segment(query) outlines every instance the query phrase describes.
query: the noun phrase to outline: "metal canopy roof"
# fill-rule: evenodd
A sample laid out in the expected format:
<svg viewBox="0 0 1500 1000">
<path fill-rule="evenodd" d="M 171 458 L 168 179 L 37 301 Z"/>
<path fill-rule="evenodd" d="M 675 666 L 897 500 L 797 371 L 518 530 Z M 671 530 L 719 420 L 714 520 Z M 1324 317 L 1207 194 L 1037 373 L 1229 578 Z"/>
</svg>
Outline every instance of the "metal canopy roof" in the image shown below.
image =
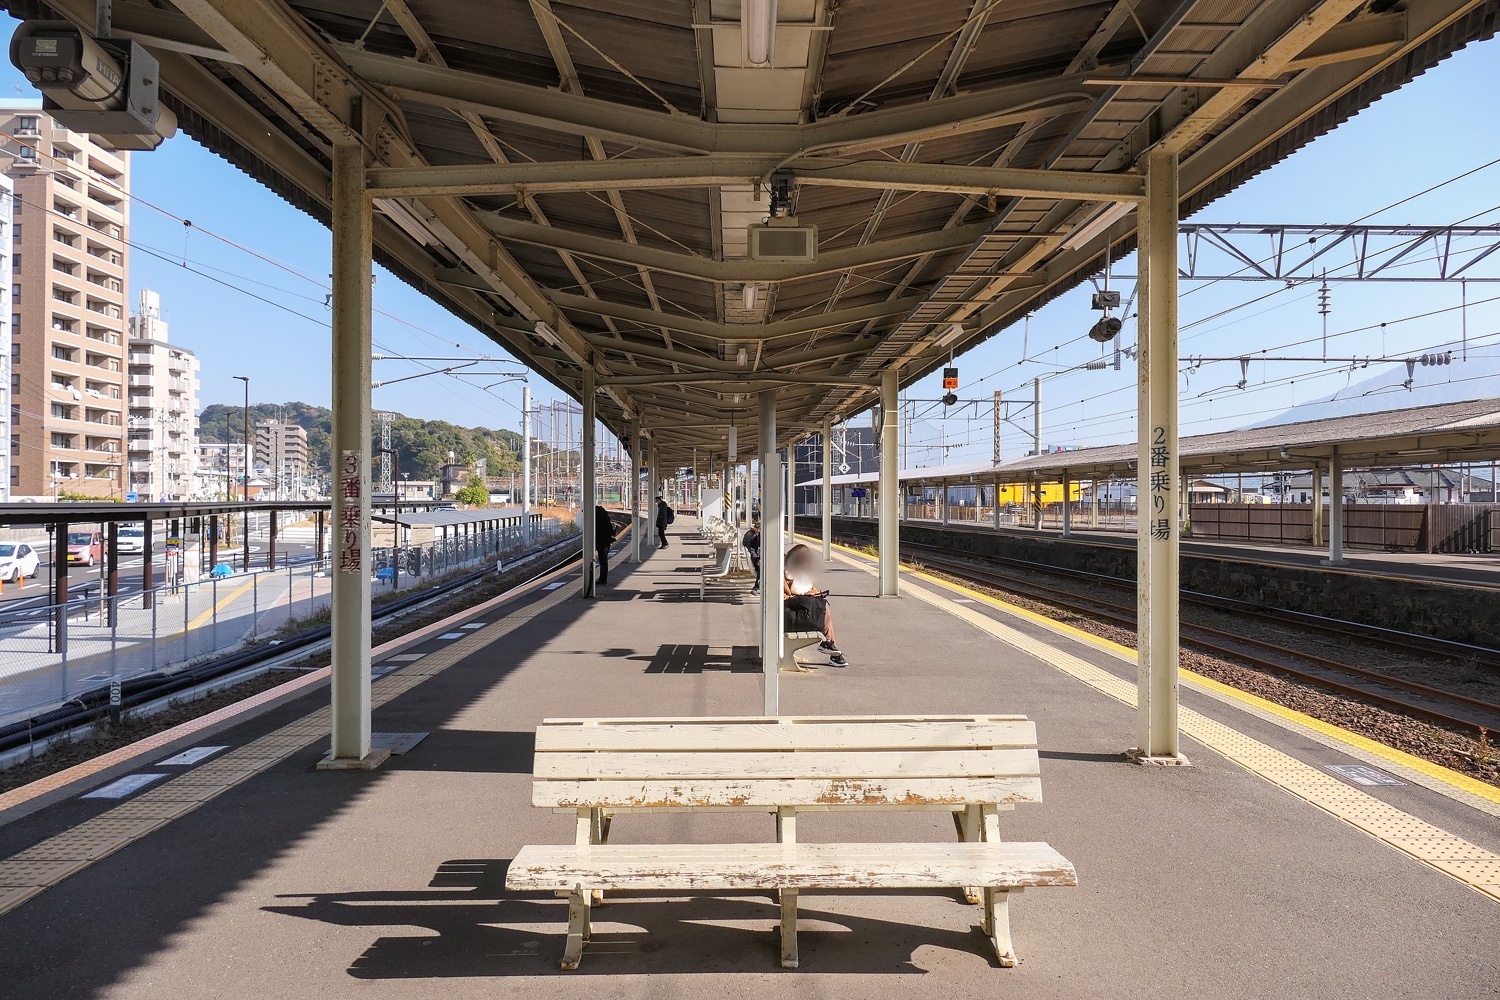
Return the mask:
<svg viewBox="0 0 1500 1000">
<path fill-rule="evenodd" d="M 302 208 L 327 221 L 332 140 L 358 139 L 369 149 L 377 258 L 576 397 L 581 365 L 593 365 L 605 390 L 600 417 L 621 434 L 637 416 L 669 462 L 720 449 L 731 414 L 738 414 L 743 453 L 754 447 L 753 391 L 783 387 L 777 427 L 789 439 L 874 402 L 879 372 L 896 365 L 909 383 L 1097 270 L 1108 238 L 1117 256 L 1134 246 L 1134 217 L 1100 225 L 1141 198 L 1138 164 L 1159 143 L 1179 152 L 1184 214 L 1216 197 L 1471 41 L 1494 33 L 1499 0 L 779 0 L 772 66 L 746 66 L 736 0 L 113 0 L 114 33 L 136 38 L 160 56 L 167 98 L 184 129 Z M 817 260 L 809 265 L 746 260 L 746 226 L 766 216 L 764 181 L 778 168 L 793 172 L 792 207 L 801 224 L 818 226 Z M 93 0 L 26 2 L 23 14 L 54 12 L 91 28 Z"/>
<path fill-rule="evenodd" d="M 1180 466 L 1185 473 L 1258 472 L 1279 469 L 1305 469 L 1315 462 L 1326 465 L 1335 448 L 1346 467 L 1443 464 L 1500 461 L 1500 399 L 1487 399 L 1283 424 L 1180 438 Z M 981 463 L 901 471 L 902 481 L 935 482 L 944 480 L 1020 482 L 1033 480 L 1056 481 L 1066 472 L 1077 479 L 1101 476 L 1134 477 L 1138 446 L 1133 443 L 1024 457 L 996 465 Z M 877 474 L 834 476 L 835 485 L 877 481 Z M 821 486 L 820 477 L 797 484 L 801 486 Z"/>
</svg>

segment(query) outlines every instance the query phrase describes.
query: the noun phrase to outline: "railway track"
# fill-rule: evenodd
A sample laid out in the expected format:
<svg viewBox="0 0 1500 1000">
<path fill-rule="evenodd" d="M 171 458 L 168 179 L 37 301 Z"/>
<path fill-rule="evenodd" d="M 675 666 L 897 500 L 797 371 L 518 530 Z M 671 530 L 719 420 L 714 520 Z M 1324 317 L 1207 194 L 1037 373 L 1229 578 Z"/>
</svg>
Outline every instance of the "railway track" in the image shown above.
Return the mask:
<svg viewBox="0 0 1500 1000">
<path fill-rule="evenodd" d="M 1302 650 L 1213 627 L 1184 621 L 1180 626 L 1183 646 L 1291 677 L 1335 693 L 1471 733 L 1493 731 L 1500 723 L 1500 704 L 1410 680 Z M 950 575 L 1031 598 L 1109 624 L 1132 630 L 1136 627 L 1135 608 L 1005 574 L 991 564 L 999 563 L 1106 587 L 1134 591 L 1134 581 L 1001 557 L 980 562 L 958 559 L 932 547 L 906 543 L 906 549 L 920 551 L 919 562 Z M 1187 604 L 1323 634 L 1373 644 L 1380 648 L 1500 670 L 1500 650 L 1291 612 L 1272 611 L 1246 602 L 1185 592 L 1180 599 Z M 1438 703 L 1434 705 L 1370 689 L 1374 683 Z M 1360 684 L 1329 676 L 1330 672 L 1367 682 Z M 1322 670 L 1301 667 L 1283 660 L 1301 661 Z M 1463 715 L 1454 715 L 1448 708 L 1469 710 Z"/>
</svg>

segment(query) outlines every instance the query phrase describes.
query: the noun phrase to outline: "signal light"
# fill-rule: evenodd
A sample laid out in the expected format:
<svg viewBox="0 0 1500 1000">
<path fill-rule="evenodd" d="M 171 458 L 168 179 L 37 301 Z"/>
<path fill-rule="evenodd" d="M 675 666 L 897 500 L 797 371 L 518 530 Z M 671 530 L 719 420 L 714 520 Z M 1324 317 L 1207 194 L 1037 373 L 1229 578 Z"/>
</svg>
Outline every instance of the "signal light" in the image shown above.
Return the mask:
<svg viewBox="0 0 1500 1000">
<path fill-rule="evenodd" d="M 946 390 L 952 390 L 958 388 L 959 384 L 958 369 L 955 367 L 946 367 L 943 371 L 943 388 Z"/>
</svg>

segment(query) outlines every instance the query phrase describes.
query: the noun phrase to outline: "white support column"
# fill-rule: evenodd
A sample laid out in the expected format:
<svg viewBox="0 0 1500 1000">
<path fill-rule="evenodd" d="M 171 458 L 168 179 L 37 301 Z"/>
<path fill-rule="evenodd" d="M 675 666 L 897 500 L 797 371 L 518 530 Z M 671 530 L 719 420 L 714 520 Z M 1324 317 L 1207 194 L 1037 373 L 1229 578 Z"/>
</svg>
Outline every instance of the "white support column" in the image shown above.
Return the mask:
<svg viewBox="0 0 1500 1000">
<path fill-rule="evenodd" d="M 595 443 L 596 433 L 595 374 L 591 364 L 586 361 L 583 367 L 580 392 L 582 412 L 580 506 L 580 515 L 583 575 L 580 594 L 585 598 L 593 598 L 596 592 L 595 546 L 596 520 L 595 513 L 597 486 Z"/>
<path fill-rule="evenodd" d="M 899 489 L 898 437 L 899 417 L 897 406 L 899 373 L 894 367 L 882 372 L 880 398 L 881 412 L 878 543 L 880 578 L 880 597 L 898 597 L 899 577 L 899 523 L 896 515 Z"/>
<path fill-rule="evenodd" d="M 647 468 L 647 480 L 643 503 L 645 514 L 645 532 L 649 537 L 652 548 L 659 548 L 659 541 L 656 533 L 655 522 L 657 511 L 655 498 L 660 489 L 658 449 L 653 441 L 647 452 L 646 462 Z"/>
<path fill-rule="evenodd" d="M 1153 150 L 1147 156 L 1148 199 L 1140 226 L 1142 236 L 1139 254 L 1143 301 L 1139 370 L 1141 382 L 1140 443 L 1137 510 L 1142 578 L 1138 584 L 1139 630 L 1138 647 L 1141 741 L 1132 756 L 1141 763 L 1186 764 L 1179 750 L 1178 711 L 1179 638 L 1179 520 L 1177 515 L 1180 474 L 1178 447 L 1178 334 L 1177 323 L 1178 163 L 1176 153 Z"/>
<path fill-rule="evenodd" d="M 1063 470 L 1061 482 L 1062 494 L 1062 524 L 1061 537 L 1066 538 L 1070 536 L 1071 530 L 1071 478 L 1068 470 Z"/>
<path fill-rule="evenodd" d="M 998 477 L 994 480 L 992 500 L 993 504 L 992 516 L 994 530 L 999 531 L 1001 526 L 1001 487 Z"/>
<path fill-rule="evenodd" d="M 784 598 L 782 582 L 784 574 L 784 550 L 781 511 L 781 463 L 776 447 L 776 392 L 773 388 L 759 393 L 760 512 L 762 537 L 762 579 L 760 648 L 763 676 L 763 714 L 769 717 L 779 715 L 779 672 L 783 634 Z"/>
<path fill-rule="evenodd" d="M 822 558 L 825 562 L 831 561 L 832 483 L 831 419 L 825 417 L 822 428 L 822 481 L 821 504 Z"/>
<path fill-rule="evenodd" d="M 1329 468 L 1330 496 L 1327 564 L 1332 566 L 1343 565 L 1345 561 L 1342 552 L 1344 530 L 1343 473 L 1343 462 L 1335 446 L 1330 457 Z"/>
<path fill-rule="evenodd" d="M 1322 482 L 1321 467 L 1315 463 L 1311 468 L 1310 474 L 1311 482 L 1310 497 L 1312 516 L 1311 535 L 1313 548 L 1321 548 L 1323 543 L 1322 532 Z"/>
<path fill-rule="evenodd" d="M 522 504 L 522 532 L 524 544 L 530 545 L 533 540 L 531 521 L 532 498 L 531 439 L 531 406 L 529 385 L 523 385 L 522 394 Z"/>
<path fill-rule="evenodd" d="M 944 527 L 949 526 L 949 483 L 945 480 L 940 480 L 937 489 L 937 494 L 940 524 Z"/>
<path fill-rule="evenodd" d="M 640 499 L 643 456 L 642 427 L 638 421 L 632 423 L 631 457 L 630 507 L 632 528 L 631 551 L 631 559 L 638 564 L 644 560 L 644 537 L 646 533 L 645 523 L 642 518 L 642 504 Z"/>
<path fill-rule="evenodd" d="M 371 389 L 371 276 L 372 260 L 371 205 L 364 192 L 364 149 L 357 144 L 335 144 L 332 155 L 332 289 L 333 459 L 335 466 L 332 513 L 333 560 L 332 564 L 331 755 L 317 766 L 328 769 L 366 769 L 376 767 L 389 756 L 389 751 L 371 749 L 371 591 L 370 587 Z"/>
</svg>

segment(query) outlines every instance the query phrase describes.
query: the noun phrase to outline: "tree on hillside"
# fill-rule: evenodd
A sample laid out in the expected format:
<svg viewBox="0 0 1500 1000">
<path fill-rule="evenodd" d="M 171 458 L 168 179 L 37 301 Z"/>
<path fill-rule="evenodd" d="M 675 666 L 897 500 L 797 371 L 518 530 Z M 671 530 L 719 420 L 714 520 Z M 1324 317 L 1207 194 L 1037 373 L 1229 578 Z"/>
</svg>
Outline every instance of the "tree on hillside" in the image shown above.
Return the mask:
<svg viewBox="0 0 1500 1000">
<path fill-rule="evenodd" d="M 471 476 L 465 485 L 455 493 L 455 498 L 459 503 L 471 506 L 486 506 L 489 502 L 489 495 L 487 489 L 479 479 Z"/>
</svg>

